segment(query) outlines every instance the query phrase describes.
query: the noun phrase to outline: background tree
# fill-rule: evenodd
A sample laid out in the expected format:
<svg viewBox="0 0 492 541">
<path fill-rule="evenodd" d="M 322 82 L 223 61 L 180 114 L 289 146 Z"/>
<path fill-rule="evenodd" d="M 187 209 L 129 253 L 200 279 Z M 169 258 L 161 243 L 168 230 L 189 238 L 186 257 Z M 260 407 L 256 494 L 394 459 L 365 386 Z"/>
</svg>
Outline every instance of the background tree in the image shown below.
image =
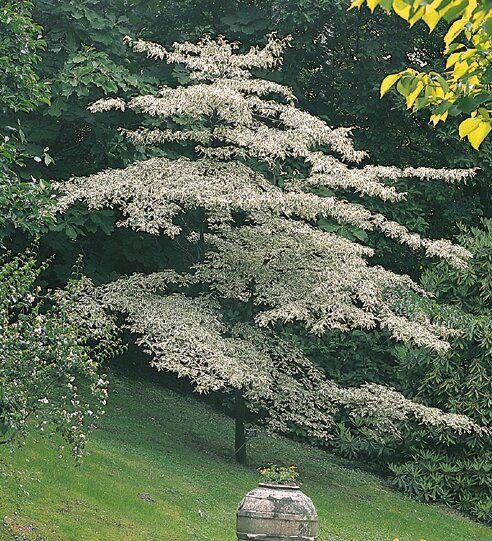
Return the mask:
<svg viewBox="0 0 492 541">
<path fill-rule="evenodd" d="M 36 64 L 40 62 L 40 54 L 45 45 L 41 35 L 41 27 L 32 20 L 31 15 L 34 3 L 30 2 L 5 1 L 0 6 L 0 33 L 2 37 L 0 45 L 0 109 L 3 118 L 0 122 L 0 231 L 4 240 L 12 226 L 17 226 L 27 229 L 32 227 L 32 223 L 43 219 L 46 212 L 41 209 L 39 204 L 42 200 L 48 207 L 48 196 L 42 184 L 36 183 L 29 179 L 24 181 L 17 173 L 28 157 L 22 153 L 22 143 L 26 138 L 17 114 L 22 111 L 30 111 L 41 104 L 49 104 L 49 93 L 47 84 L 40 79 L 35 69 Z"/>
<path fill-rule="evenodd" d="M 74 279 L 63 289 L 53 292 L 41 288 L 41 275 L 47 265 L 38 263 L 35 252 L 31 249 L 14 255 L 7 247 L 18 233 L 28 244 L 53 222 L 53 195 L 47 184 L 31 178 L 25 179 L 20 174 L 27 161 L 33 158 L 22 149 L 25 136 L 17 115 L 21 111 L 28 111 L 40 105 L 49 103 L 48 85 L 40 79 L 35 70 L 44 44 L 39 26 L 31 20 L 32 2 L 8 2 L 0 7 L 0 106 L 7 117 L 17 122 L 1 127 L 0 165 L 0 444 L 12 444 L 25 436 L 28 430 L 34 428 L 48 435 L 59 434 L 70 445 L 74 456 L 81 457 L 87 433 L 102 412 L 107 396 L 107 382 L 101 375 L 100 364 L 104 357 L 115 353 L 114 345 L 115 331 L 114 322 L 88 297 L 91 281 L 80 277 Z"/>
<path fill-rule="evenodd" d="M 467 137 L 471 145 L 477 150 L 492 129 L 491 108 L 492 97 L 491 86 L 492 53 L 492 2 L 488 0 L 441 0 L 425 2 L 410 0 L 353 0 L 351 7 L 360 7 L 365 4 L 373 11 L 378 5 L 388 12 L 392 11 L 413 25 L 422 19 L 432 32 L 442 19 L 450 25 L 444 38 L 445 46 L 444 54 L 447 56 L 445 73 L 423 72 L 410 68 L 386 77 L 381 84 L 381 97 L 396 83 L 398 92 L 406 98 L 406 106 L 414 112 L 427 107 L 432 111 L 430 119 L 434 124 L 463 113 L 470 116 L 459 125 L 459 134 L 461 138 Z"/>
<path fill-rule="evenodd" d="M 48 88 L 45 82 L 41 81 L 35 69 L 35 65 L 39 62 L 41 52 L 46 44 L 41 35 L 42 27 L 31 19 L 33 5 L 33 1 L 4 0 L 0 7 L 0 29 L 2 36 L 0 47 L 1 58 L 0 63 L 1 70 L 0 81 L 0 103 L 4 113 L 8 109 L 16 111 L 29 111 L 40 103 L 49 103 L 48 96 Z"/>
</svg>

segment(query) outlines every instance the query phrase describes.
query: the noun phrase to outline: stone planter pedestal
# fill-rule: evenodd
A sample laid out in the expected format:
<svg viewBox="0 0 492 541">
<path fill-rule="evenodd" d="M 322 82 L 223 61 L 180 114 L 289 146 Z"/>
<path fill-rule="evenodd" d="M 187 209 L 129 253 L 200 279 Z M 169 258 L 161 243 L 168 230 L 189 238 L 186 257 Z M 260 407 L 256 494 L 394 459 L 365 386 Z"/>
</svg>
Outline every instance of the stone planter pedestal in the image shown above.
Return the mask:
<svg viewBox="0 0 492 541">
<path fill-rule="evenodd" d="M 237 541 L 316 541 L 318 537 L 318 520 L 316 510 L 310 498 L 303 493 L 298 486 L 273 485 L 261 483 L 258 487 L 247 494 L 240 504 L 237 513 Z"/>
</svg>

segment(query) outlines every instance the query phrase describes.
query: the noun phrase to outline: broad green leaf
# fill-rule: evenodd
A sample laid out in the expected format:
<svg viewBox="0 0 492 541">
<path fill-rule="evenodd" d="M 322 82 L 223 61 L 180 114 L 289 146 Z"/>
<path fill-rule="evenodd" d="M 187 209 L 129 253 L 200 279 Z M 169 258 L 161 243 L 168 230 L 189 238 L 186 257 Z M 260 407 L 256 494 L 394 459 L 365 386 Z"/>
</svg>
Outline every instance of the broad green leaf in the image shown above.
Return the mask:
<svg viewBox="0 0 492 541">
<path fill-rule="evenodd" d="M 411 16 L 408 21 L 410 25 L 410 27 L 413 27 L 415 23 L 422 19 L 425 11 L 424 6 L 420 6 L 418 2 L 419 7 L 415 10 L 413 11 Z"/>
<path fill-rule="evenodd" d="M 492 16 L 490 16 L 484 21 L 483 26 L 484 31 L 488 34 L 489 37 L 492 37 Z"/>
<path fill-rule="evenodd" d="M 416 88 L 417 83 L 417 79 L 414 73 L 408 73 L 408 69 L 403 75 L 401 79 L 397 82 L 397 89 L 400 94 L 406 97 Z"/>
<path fill-rule="evenodd" d="M 456 0 L 450 3 L 441 9 L 439 11 L 444 19 L 448 22 L 450 22 L 455 19 L 462 14 L 464 10 L 468 4 L 468 0 Z"/>
<path fill-rule="evenodd" d="M 430 100 L 428 96 L 422 96 L 417 98 L 414 104 L 413 109 L 414 112 L 418 111 L 428 106 L 430 102 Z"/>
<path fill-rule="evenodd" d="M 462 112 L 468 115 L 472 113 L 472 111 L 476 110 L 479 104 L 480 103 L 471 96 L 466 96 L 456 101 L 456 105 L 459 107 Z"/>
<path fill-rule="evenodd" d="M 448 53 L 454 53 L 454 52 L 462 49 L 465 48 L 465 45 L 460 43 L 453 43 L 449 45 L 448 50 L 447 48 Z"/>
<path fill-rule="evenodd" d="M 445 78 L 440 74 L 438 73 L 435 75 L 438 82 L 441 86 L 444 92 L 447 93 L 449 92 L 449 85 Z"/>
<path fill-rule="evenodd" d="M 354 229 L 352 233 L 353 236 L 359 240 L 363 242 L 367 242 L 369 238 L 367 233 L 365 231 L 357 229 Z"/>
<path fill-rule="evenodd" d="M 77 233 L 75 229 L 70 225 L 67 225 L 65 228 L 65 232 L 69 239 L 74 240 L 77 238 Z"/>
<path fill-rule="evenodd" d="M 403 74 L 401 73 L 397 73 L 395 74 L 391 74 L 385 77 L 381 84 L 380 91 L 380 97 L 382 98 L 393 85 L 401 78 Z"/>
<path fill-rule="evenodd" d="M 482 78 L 484 84 L 487 84 L 492 82 L 492 64 L 488 66 L 483 75 Z"/>
</svg>

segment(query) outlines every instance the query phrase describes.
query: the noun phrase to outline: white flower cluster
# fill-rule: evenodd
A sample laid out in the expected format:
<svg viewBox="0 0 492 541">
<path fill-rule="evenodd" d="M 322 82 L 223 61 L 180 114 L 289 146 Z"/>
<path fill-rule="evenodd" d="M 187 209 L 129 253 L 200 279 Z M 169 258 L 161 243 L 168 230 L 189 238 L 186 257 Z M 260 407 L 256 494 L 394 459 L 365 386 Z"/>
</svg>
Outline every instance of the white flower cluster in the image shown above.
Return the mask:
<svg viewBox="0 0 492 541">
<path fill-rule="evenodd" d="M 195 278 L 208 284 L 221 297 L 252 303 L 257 307 L 256 322 L 261 326 L 271 325 L 278 321 L 287 322 L 300 321 L 314 334 L 322 334 L 329 329 L 347 331 L 354 328 L 371 329 L 377 326 L 387 328 L 395 339 L 408 341 L 437 350 L 446 350 L 449 346 L 445 339 L 450 330 L 423 317 L 414 317 L 411 298 L 407 308 L 402 301 L 402 292 L 409 291 L 425 295 L 424 291 L 407 276 L 398 275 L 379 266 L 369 266 L 365 259 L 373 250 L 332 233 L 323 232 L 303 223 L 279 218 L 268 218 L 264 223 L 230 229 L 220 234 L 207 235 L 206 239 L 215 249 L 207 254 L 204 262 L 197 265 Z"/>
<path fill-rule="evenodd" d="M 341 388 L 328 383 L 326 391 L 335 402 L 348 408 L 353 417 L 370 417 L 375 420 L 381 425 L 385 425 L 388 421 L 395 422 L 401 422 L 413 417 L 426 425 L 448 428 L 459 433 L 465 433 L 490 434 L 490 429 L 478 425 L 467 416 L 444 412 L 440 409 L 426 406 L 407 399 L 402 394 L 384 386 L 372 383 L 368 383 L 358 388 Z M 395 429 L 393 424 L 386 427 Z"/>
<path fill-rule="evenodd" d="M 193 161 L 186 158 L 171 160 L 164 158 L 153 158 L 130 165 L 124 169 L 112 169 L 86 177 L 79 177 L 58 185 L 64 193 L 59 199 L 58 208 L 63 211 L 78 200 L 86 202 L 89 207 L 95 209 L 118 206 L 127 218 L 119 224 L 154 234 L 162 232 L 174 238 L 182 230 L 173 221 L 176 215 L 191 208 L 202 207 L 208 212 L 213 223 L 219 215 L 222 222 L 232 220 L 231 212 L 239 210 L 253 214 L 259 212 L 289 217 L 299 217 L 314 224 L 319 217 L 329 217 L 341 223 L 348 223 L 364 230 L 377 230 L 414 250 L 423 248 L 428 255 L 442 258 L 457 266 L 463 266 L 469 255 L 468 251 L 446 240 L 425 239 L 398 223 L 387 219 L 383 215 L 372 213 L 361 204 L 352 203 L 334 196 L 324 197 L 300 190 L 286 190 L 275 186 L 263 175 L 239 161 L 227 162 L 204 158 Z M 132 137 L 137 141 L 146 138 L 163 140 L 180 140 L 193 138 L 189 131 L 173 137 L 173 131 L 148 131 L 133 132 Z M 206 132 L 198 131 L 195 138 L 207 138 Z"/>
<path fill-rule="evenodd" d="M 254 47 L 242 55 L 238 44 L 206 37 L 196 43 L 176 43 L 172 51 L 151 42 L 127 40 L 134 50 L 172 64 L 179 63 L 189 70 L 191 83 L 124 101 L 118 98 L 103 99 L 91 105 L 91 111 L 130 110 L 153 118 L 136 130 L 120 130 L 135 145 L 157 145 L 171 142 L 183 148 L 183 156 L 176 159 L 152 158 L 121 168 L 59 183 L 61 212 L 80 200 L 92 208 L 115 207 L 124 215 L 119 225 L 154 234 L 182 235 L 177 215 L 201 209 L 204 221 L 199 231 L 184 231 L 187 241 L 196 245 L 204 256 L 184 277 L 171 272 L 124 278 L 99 290 L 98 297 L 105 307 L 125 314 L 128 327 L 139 336 L 138 343 L 152 356 L 154 366 L 191 379 L 200 392 L 230 388 L 241 389 L 254 407 L 270 412 L 270 424 L 275 430 L 286 431 L 296 425 L 315 437 L 328 438 L 334 410 L 347 407 L 354 415 L 386 417 L 391 423 L 409 418 L 462 431 L 478 429 L 466 418 L 413 404 L 394 391 L 369 385 L 356 389 L 340 389 L 291 346 L 277 339 L 270 328 L 278 322 L 300 322 L 315 334 L 336 330 L 384 328 L 395 338 L 440 351 L 447 349 L 451 330 L 417 308 L 418 301 L 427 294 L 409 278 L 367 263 L 373 250 L 317 227 L 321 217 L 369 231 L 377 231 L 415 250 L 419 249 L 459 267 L 467 264 L 468 251 L 445 240 L 426 239 L 378 213 L 344 198 L 347 191 L 396 203 L 407 195 L 397 190 L 396 180 L 405 178 L 459 182 L 474 174 L 473 170 L 409 168 L 362 164 L 368 153 L 355 148 L 349 128 L 335 128 L 297 106 L 291 88 L 257 77 L 257 71 L 278 66 L 289 40 L 270 35 L 264 48 Z M 224 322 L 219 314 L 222 301 L 231 299 L 248 310 L 247 323 Z M 154 127 L 159 119 L 163 129 Z"/>
<path fill-rule="evenodd" d="M 149 276 L 135 275 L 128 279 L 123 278 L 103 288 L 100 294 L 101 303 L 110 309 L 119 311 L 125 314 L 128 328 L 139 336 L 137 343 L 153 358 L 152 365 L 158 369 L 174 372 L 180 377 L 187 377 L 195 384 L 198 392 L 207 392 L 213 390 L 248 387 L 254 392 L 261 394 L 261 389 L 267 385 L 268 378 L 265 369 L 265 359 L 253 352 L 251 344 L 245 340 L 225 336 L 225 327 L 218 314 L 218 306 L 215 301 L 207 297 L 190 298 L 180 293 L 159 295 L 155 291 L 166 287 L 169 282 L 182 282 L 182 278 L 171 273 L 157 273 Z"/>
<path fill-rule="evenodd" d="M 186 42 L 177 42 L 173 44 L 174 51 L 169 51 L 160 45 L 142 40 L 133 41 L 129 36 L 125 40 L 135 51 L 146 53 L 149 57 L 163 60 L 170 64 L 180 64 L 189 69 L 192 78 L 201 80 L 221 78 L 247 78 L 251 77 L 250 69 L 271 69 L 281 64 L 283 53 L 291 40 L 291 36 L 281 39 L 273 33 L 268 36 L 267 44 L 262 48 L 257 46 L 253 47 L 245 54 L 237 54 L 239 43 L 235 42 L 228 42 L 224 37 L 220 36 L 216 39 L 206 36 L 201 39 L 196 43 Z"/>
<path fill-rule="evenodd" d="M 323 373 L 292 344 L 283 340 L 267 330 L 262 330 L 248 323 L 225 324 L 220 314 L 220 304 L 211 296 L 190 297 L 183 293 L 165 293 L 169 284 L 185 287 L 191 284 L 189 276 L 181 276 L 171 271 L 146 275 L 135 275 L 121 279 L 99 289 L 98 298 L 105 307 L 125 313 L 127 329 L 138 335 L 137 343 L 153 358 L 152 364 L 158 369 L 174 372 L 179 376 L 189 378 L 200 393 L 233 388 L 241 390 L 254 409 L 267 412 L 267 421 L 271 429 L 280 432 L 287 432 L 294 426 L 306 431 L 308 435 L 322 439 L 329 439 L 334 415 L 339 408 L 347 409 L 353 417 L 371 418 L 376 431 L 398 433 L 398 424 L 411 418 L 422 424 L 437 426 L 459 432 L 481 433 L 487 430 L 463 415 L 450 414 L 411 401 L 392 389 L 374 384 L 367 384 L 357 388 L 343 388 L 326 379 Z"/>
<path fill-rule="evenodd" d="M 89 110 L 94 113 L 96 112 L 100 112 L 112 110 L 119 110 L 124 111 L 126 108 L 126 104 L 124 100 L 120 98 L 110 98 L 108 99 L 100 100 L 96 102 L 89 106 Z"/>
<path fill-rule="evenodd" d="M 122 131 L 133 143 L 152 145 L 169 142 L 196 143 L 196 151 L 220 166 L 219 161 L 230 162 L 229 179 L 221 175 L 220 182 L 231 185 L 223 188 L 231 207 L 249 210 L 256 205 L 244 205 L 244 192 L 235 181 L 237 175 L 243 175 L 246 179 L 260 176 L 254 170 L 246 171 L 245 163 L 252 167 L 252 162 L 265 162 L 273 173 L 281 173 L 284 188 L 270 186 L 251 199 L 261 208 L 259 199 L 268 197 L 277 201 L 277 208 L 289 208 L 288 215 L 296 215 L 292 202 L 309 210 L 302 218 L 313 220 L 318 216 L 328 216 L 367 230 L 378 230 L 413 249 L 424 248 L 428 255 L 447 259 L 451 264 L 462 266 L 469 256 L 467 251 L 447 241 L 425 239 L 381 215 L 373 215 L 361 205 L 350 203 L 337 196 L 321 197 L 314 194 L 319 187 L 335 190 L 351 190 L 365 196 L 377 197 L 387 201 L 396 201 L 406 198 L 394 185 L 395 180 L 409 177 L 424 180 L 462 181 L 474 174 L 474 170 L 462 170 L 381 166 L 357 166 L 367 156 L 366 152 L 354 149 L 350 128 L 333 128 L 317 117 L 296 107 L 291 89 L 273 82 L 253 77 L 250 69 L 277 66 L 287 42 L 270 35 L 268 43 L 263 49 L 254 48 L 245 54 L 237 53 L 238 46 L 220 38 L 213 40 L 207 37 L 195 44 L 174 44 L 175 52 L 169 52 L 160 46 L 139 40 L 133 44 L 134 48 L 172 63 L 177 62 L 187 66 L 199 83 L 174 88 L 163 87 L 157 95 L 138 96 L 126 102 L 113 98 L 100 100 L 90 107 L 93 112 L 111 109 L 131 109 L 165 120 L 179 115 L 200 123 L 202 127 L 180 130 L 142 128 Z M 172 220 L 180 206 L 186 208 L 194 204 L 209 208 L 215 206 L 216 200 L 207 205 L 206 197 L 216 180 L 206 177 L 216 175 L 208 160 L 183 164 L 180 160 L 173 166 L 163 159 L 136 164 L 122 171 L 108 171 L 85 179 L 74 179 L 62 187 L 69 197 L 91 201 L 102 196 L 94 192 L 102 191 L 107 194 L 104 204 L 117 201 L 129 218 L 124 224 L 156 233 L 161 229 L 173 235 L 179 232 Z M 304 164 L 294 176 L 283 176 L 283 165 L 290 159 Z M 152 168 L 156 186 L 161 186 L 162 203 L 155 199 L 156 191 L 149 183 Z M 189 201 L 182 197 L 173 198 L 173 194 L 181 190 L 189 193 Z M 167 219 L 167 223 L 158 226 L 159 219 Z M 150 207 L 154 208 L 156 216 L 152 220 Z M 233 186 L 237 188 L 235 200 Z"/>
</svg>

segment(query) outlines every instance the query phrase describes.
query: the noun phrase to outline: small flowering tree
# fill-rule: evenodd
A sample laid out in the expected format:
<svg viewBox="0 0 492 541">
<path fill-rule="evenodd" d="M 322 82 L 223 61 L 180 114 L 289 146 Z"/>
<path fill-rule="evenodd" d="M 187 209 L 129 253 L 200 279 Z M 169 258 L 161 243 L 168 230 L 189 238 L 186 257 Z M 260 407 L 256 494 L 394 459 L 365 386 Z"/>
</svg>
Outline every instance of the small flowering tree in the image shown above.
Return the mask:
<svg viewBox="0 0 492 541">
<path fill-rule="evenodd" d="M 169 271 L 125 277 L 98 289 L 95 296 L 105 307 L 125 315 L 126 323 L 157 369 L 171 371 L 192 381 L 199 393 L 214 390 L 234 391 L 236 403 L 236 457 L 244 461 L 244 406 L 259 412 L 273 430 L 286 432 L 294 429 L 317 439 L 329 439 L 334 415 L 340 408 L 373 421 L 374 430 L 397 431 L 398 422 L 410 418 L 456 431 L 482 431 L 470 419 L 411 402 L 395 391 L 369 383 L 359 388 L 341 389 L 295 347 L 289 338 L 301 325 L 317 336 L 330 329 L 340 330 L 384 328 L 397 340 L 409 341 L 436 351 L 447 350 L 454 327 L 434 316 L 434 305 L 424 290 L 408 277 L 369 263 L 373 250 L 322 227 L 328 221 L 378 233 L 458 267 L 466 266 L 468 251 L 446 240 L 424 238 L 353 199 L 377 198 L 394 204 L 406 197 L 396 189 L 395 180 L 410 177 L 422 181 L 458 182 L 472 175 L 474 171 L 368 165 L 366 152 L 354 149 L 349 128 L 332 128 L 318 118 L 298 108 L 291 89 L 257 75 L 280 65 L 289 40 L 270 35 L 266 44 L 241 54 L 238 44 L 206 37 L 195 43 L 175 43 L 173 52 L 151 42 L 127 40 L 134 50 L 187 69 L 187 82 L 174 88 L 164 87 L 155 94 L 138 96 L 127 101 L 115 97 L 94 102 L 90 111 L 129 110 L 137 114 L 142 126 L 120 131 L 137 146 L 170 148 L 168 157 L 153 157 L 128 166 L 61 183 L 60 211 L 67 209 L 77 201 L 84 201 L 90 208 L 115 207 L 122 211 L 120 225 L 153 234 L 172 236 L 188 254 L 188 273 Z"/>
<path fill-rule="evenodd" d="M 91 284 L 87 279 L 81 278 L 72 280 L 66 288 L 45 296 L 36 283 L 43 266 L 38 265 L 33 253 L 27 252 L 0 262 L 0 444 L 12 444 L 24 436 L 29 429 L 35 429 L 49 436 L 57 434 L 70 446 L 75 457 L 79 458 L 83 451 L 87 434 L 103 411 L 107 395 L 107 383 L 100 369 L 101 361 L 115 350 L 115 329 L 113 320 L 93 302 L 90 294 Z"/>
</svg>

